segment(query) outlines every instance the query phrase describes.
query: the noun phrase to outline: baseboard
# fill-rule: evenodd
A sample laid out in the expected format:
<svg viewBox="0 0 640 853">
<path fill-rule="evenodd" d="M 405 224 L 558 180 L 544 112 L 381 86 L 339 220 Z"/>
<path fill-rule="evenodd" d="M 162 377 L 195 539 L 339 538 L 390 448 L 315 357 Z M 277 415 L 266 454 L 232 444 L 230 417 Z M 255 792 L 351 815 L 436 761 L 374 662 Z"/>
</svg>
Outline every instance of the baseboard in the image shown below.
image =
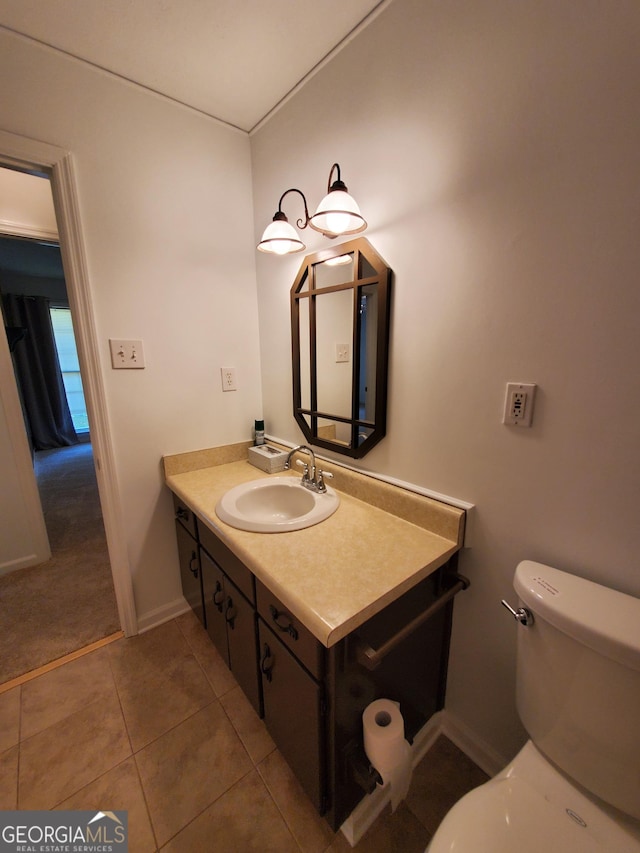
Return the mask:
<svg viewBox="0 0 640 853">
<path fill-rule="evenodd" d="M 366 832 L 379 816 L 391 798 L 389 785 L 377 786 L 371 794 L 365 796 L 351 814 L 341 826 L 341 830 L 352 848 L 356 846 Z M 417 734 L 412 742 L 412 767 L 415 768 L 426 754 L 442 731 L 442 712 L 436 712 Z"/>
<path fill-rule="evenodd" d="M 171 602 L 138 617 L 138 633 L 144 633 L 187 612 L 190 608 L 184 597 L 180 597 Z"/>
<path fill-rule="evenodd" d="M 460 749 L 490 777 L 497 775 L 509 762 L 511 758 L 505 758 L 482 740 L 465 724 L 449 712 L 444 711 L 442 718 L 442 733 Z"/>
<path fill-rule="evenodd" d="M 29 555 L 5 562 L 0 564 L 0 576 L 4 576 L 13 572 L 32 567 L 44 561 L 38 554 L 29 554 Z"/>
<path fill-rule="evenodd" d="M 444 709 L 433 715 L 415 737 L 412 746 L 412 767 L 415 768 L 422 760 L 441 733 L 446 736 L 489 776 L 493 777 L 507 765 L 510 759 L 505 758 L 484 742 L 467 726 Z M 351 847 L 356 846 L 390 801 L 391 797 L 389 787 L 385 785 L 376 787 L 372 794 L 365 796 L 340 828 Z"/>
</svg>

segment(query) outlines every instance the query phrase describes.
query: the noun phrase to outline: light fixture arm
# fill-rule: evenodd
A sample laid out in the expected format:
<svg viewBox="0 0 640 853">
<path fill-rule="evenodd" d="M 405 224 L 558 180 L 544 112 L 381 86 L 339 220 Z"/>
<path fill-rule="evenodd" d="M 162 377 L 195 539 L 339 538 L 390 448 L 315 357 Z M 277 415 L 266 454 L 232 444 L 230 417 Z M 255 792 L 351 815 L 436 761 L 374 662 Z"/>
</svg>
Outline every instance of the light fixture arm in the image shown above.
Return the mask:
<svg viewBox="0 0 640 853">
<path fill-rule="evenodd" d="M 338 163 L 334 163 L 330 171 L 328 180 L 327 185 L 327 193 L 336 190 L 340 190 L 348 193 L 347 187 L 341 179 L 340 167 Z M 332 184 L 331 182 L 333 174 L 336 169 L 337 171 L 337 180 Z"/>
<path fill-rule="evenodd" d="M 306 197 L 298 188 L 290 188 L 284 192 L 280 198 L 276 215 L 274 216 L 274 220 L 276 219 L 287 221 L 286 217 L 282 209 L 282 204 L 284 199 L 288 194 L 293 192 L 298 193 L 301 197 L 303 202 L 305 215 L 305 220 L 299 219 L 295 222 L 299 229 L 303 229 L 307 227 L 310 219 Z"/>
</svg>

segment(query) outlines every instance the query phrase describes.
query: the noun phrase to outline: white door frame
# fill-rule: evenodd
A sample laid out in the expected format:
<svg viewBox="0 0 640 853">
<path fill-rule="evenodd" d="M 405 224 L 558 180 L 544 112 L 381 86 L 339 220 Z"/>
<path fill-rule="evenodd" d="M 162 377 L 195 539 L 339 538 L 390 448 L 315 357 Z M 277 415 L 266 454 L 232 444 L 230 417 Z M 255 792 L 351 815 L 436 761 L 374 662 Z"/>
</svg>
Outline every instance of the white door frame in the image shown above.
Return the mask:
<svg viewBox="0 0 640 853">
<path fill-rule="evenodd" d="M 138 630 L 130 568 L 122 519 L 115 463 L 109 428 L 106 401 L 100 366 L 98 340 L 91 301 L 85 252 L 82 237 L 72 153 L 57 147 L 0 130 L 0 165 L 41 170 L 50 176 L 66 284 L 72 315 L 91 434 L 102 512 L 121 627 L 127 637 L 136 634 Z M 35 484 L 35 479 L 29 454 L 27 462 Z M 21 410 L 18 414 L 22 433 L 24 429 Z"/>
</svg>

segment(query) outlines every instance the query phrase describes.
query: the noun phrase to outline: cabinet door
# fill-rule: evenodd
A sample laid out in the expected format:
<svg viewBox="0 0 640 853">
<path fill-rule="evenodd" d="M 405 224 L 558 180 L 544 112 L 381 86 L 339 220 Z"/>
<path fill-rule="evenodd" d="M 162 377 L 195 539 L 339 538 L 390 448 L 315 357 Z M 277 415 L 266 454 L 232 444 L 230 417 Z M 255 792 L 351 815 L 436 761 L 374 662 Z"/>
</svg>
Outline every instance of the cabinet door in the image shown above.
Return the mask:
<svg viewBox="0 0 640 853">
<path fill-rule="evenodd" d="M 259 618 L 260 662 L 262 680 L 265 724 L 285 759 L 319 812 L 323 814 L 325 810 L 324 793 L 324 716 L 322 712 L 322 688 L 267 626 Z"/>
<path fill-rule="evenodd" d="M 226 599 L 224 586 L 225 578 L 223 572 L 204 550 L 200 549 L 200 560 L 202 575 L 204 606 L 207 632 L 226 664 L 230 666 L 227 636 L 227 624 L 225 616 L 225 603 Z"/>
<path fill-rule="evenodd" d="M 227 637 L 230 668 L 240 686 L 258 714 L 262 714 L 257 649 L 256 617 L 254 607 L 247 601 L 235 585 L 225 576 L 224 581 L 225 599 L 224 612 L 227 628 Z"/>
<path fill-rule="evenodd" d="M 201 575 L 197 543 L 180 523 L 176 520 L 176 533 L 183 595 L 204 626 L 206 624 L 203 604 Z"/>
</svg>

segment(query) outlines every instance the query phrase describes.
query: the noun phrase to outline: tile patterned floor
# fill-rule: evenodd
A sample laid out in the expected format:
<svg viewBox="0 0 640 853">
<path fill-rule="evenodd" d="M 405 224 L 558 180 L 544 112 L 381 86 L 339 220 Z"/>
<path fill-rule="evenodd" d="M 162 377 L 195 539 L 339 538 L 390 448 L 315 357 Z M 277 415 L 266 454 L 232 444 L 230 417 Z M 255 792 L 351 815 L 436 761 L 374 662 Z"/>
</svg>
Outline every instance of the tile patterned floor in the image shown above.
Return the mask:
<svg viewBox="0 0 640 853">
<path fill-rule="evenodd" d="M 267 732 L 194 616 L 189 613 L 138 637 L 120 640 L 0 695 L 0 809 L 128 809 L 131 853 L 149 853 L 160 850 L 175 853 L 258 853 L 347 853 L 351 848 L 341 833 L 333 833 L 306 798 Z M 388 808 L 355 849 L 367 853 L 422 853 L 445 812 L 467 791 L 488 778 L 446 738 L 440 738 L 414 773 L 410 794 L 393 815 Z"/>
</svg>

